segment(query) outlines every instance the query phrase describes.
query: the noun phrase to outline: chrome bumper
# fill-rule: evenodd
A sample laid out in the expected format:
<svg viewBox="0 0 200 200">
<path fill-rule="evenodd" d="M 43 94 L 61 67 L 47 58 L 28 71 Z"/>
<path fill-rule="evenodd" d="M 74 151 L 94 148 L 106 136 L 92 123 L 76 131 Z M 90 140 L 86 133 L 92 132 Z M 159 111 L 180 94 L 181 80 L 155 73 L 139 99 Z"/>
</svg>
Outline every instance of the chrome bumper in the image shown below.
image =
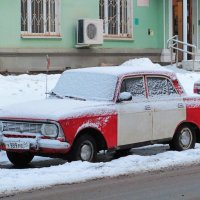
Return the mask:
<svg viewBox="0 0 200 200">
<path fill-rule="evenodd" d="M 5 145 L 7 144 L 5 143 L 13 143 L 28 142 L 30 145 L 30 149 L 37 150 L 39 150 L 41 148 L 48 149 L 52 149 L 59 150 L 66 149 L 70 148 L 70 144 L 66 142 L 62 142 L 58 140 L 54 139 L 44 139 L 40 137 L 37 136 L 36 138 L 29 138 L 11 137 L 5 137 L 4 135 L 0 135 L 0 146 Z"/>
</svg>

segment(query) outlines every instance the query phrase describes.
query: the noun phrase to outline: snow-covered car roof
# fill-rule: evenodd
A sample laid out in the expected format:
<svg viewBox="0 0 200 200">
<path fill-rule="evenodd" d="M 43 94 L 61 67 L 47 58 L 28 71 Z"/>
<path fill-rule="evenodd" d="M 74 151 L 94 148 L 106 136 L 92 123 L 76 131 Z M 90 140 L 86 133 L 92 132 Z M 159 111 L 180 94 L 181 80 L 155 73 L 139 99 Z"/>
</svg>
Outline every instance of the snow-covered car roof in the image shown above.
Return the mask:
<svg viewBox="0 0 200 200">
<path fill-rule="evenodd" d="M 149 59 L 139 59 L 137 60 L 141 61 L 137 63 L 136 60 L 138 59 L 135 59 L 126 62 L 119 66 L 109 66 L 97 67 L 93 67 L 78 69 L 74 69 L 65 71 L 64 73 L 72 72 L 91 73 L 96 73 L 107 74 L 119 77 L 120 76 L 125 76 L 131 74 L 159 74 L 168 76 L 173 79 L 176 79 L 176 77 L 175 73 L 157 64 L 152 63 Z M 146 62 L 141 62 L 143 60 Z"/>
</svg>

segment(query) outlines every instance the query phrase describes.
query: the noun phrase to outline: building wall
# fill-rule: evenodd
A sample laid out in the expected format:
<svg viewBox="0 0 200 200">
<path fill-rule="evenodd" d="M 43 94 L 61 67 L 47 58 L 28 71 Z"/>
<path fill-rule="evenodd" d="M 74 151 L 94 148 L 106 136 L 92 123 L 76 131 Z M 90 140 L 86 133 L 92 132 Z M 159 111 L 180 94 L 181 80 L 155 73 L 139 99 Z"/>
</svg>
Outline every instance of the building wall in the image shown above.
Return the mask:
<svg viewBox="0 0 200 200">
<path fill-rule="evenodd" d="M 163 19 L 163 1 L 159 0 L 150 0 L 150 6 L 148 7 L 137 7 L 137 1 L 133 0 L 133 20 L 132 18 L 133 26 L 133 37 L 134 37 L 132 41 L 115 41 L 109 40 L 105 41 L 105 43 L 103 47 L 107 48 L 119 48 L 123 47 L 130 48 L 163 48 L 163 23 L 162 25 Z M 148 35 L 148 29 L 150 29 L 154 32 L 153 36 Z M 139 24 L 137 25 L 135 24 L 135 20 L 139 20 Z"/>
<path fill-rule="evenodd" d="M 62 38 L 55 39 L 51 38 L 39 39 L 35 38 L 29 39 L 31 38 L 21 38 L 20 33 L 21 25 L 21 0 L 1 0 L 0 5 L 0 23 L 1 27 L 0 38 L 0 47 L 3 48 L 73 48 L 75 41 L 75 28 L 77 19 L 83 17 L 87 18 L 90 17 L 94 18 L 98 18 L 97 5 L 98 7 L 97 1 L 91 0 L 81 1 L 83 0 L 61 0 L 61 34 Z"/>
<path fill-rule="evenodd" d="M 61 32 L 62 38 L 54 39 L 40 39 L 32 38 L 34 39 L 22 38 L 20 36 L 20 22 L 21 13 L 20 6 L 20 0 L 1 0 L 0 5 L 0 24 L 1 28 L 0 37 L 0 47 L 3 48 L 70 48 L 74 48 L 76 43 L 75 36 L 75 30 L 77 19 L 82 18 L 98 18 L 99 16 L 98 0 L 75 0 L 61 0 Z M 137 0 L 133 0 L 133 17 L 132 21 L 133 25 L 133 33 L 134 37 L 132 41 L 128 40 L 127 41 L 121 40 L 106 40 L 101 48 L 163 48 L 163 30 L 162 26 L 163 12 L 162 0 L 150 0 L 150 7 L 137 7 Z M 154 36 L 149 36 L 148 31 L 149 27 L 154 32 Z M 139 20 L 139 24 L 135 26 L 135 21 L 137 19 Z"/>
<path fill-rule="evenodd" d="M 198 37 L 200 33 L 200 2 L 198 2 Z M 200 49 L 200 38 L 199 36 L 198 43 L 198 49 Z M 197 1 L 198 1 L 199 0 L 197 0 Z"/>
<path fill-rule="evenodd" d="M 137 0 L 133 0 L 133 17 L 132 21 L 133 25 L 133 39 L 123 40 L 104 40 L 104 44 L 101 46 L 85 50 L 75 48 L 76 40 L 76 36 L 75 31 L 77 19 L 82 18 L 99 18 L 99 0 L 61 0 L 61 38 L 47 38 L 43 39 L 31 38 L 21 38 L 20 32 L 21 26 L 21 0 L 0 0 L 0 7 L 0 71 L 35 71 L 44 70 L 46 53 L 52 57 L 52 70 L 62 70 L 68 67 L 72 68 L 97 65 L 104 63 L 119 64 L 128 59 L 135 57 L 149 57 L 154 61 L 159 61 L 162 49 L 164 48 L 163 5 L 163 0 L 150 0 L 150 4 L 149 7 L 137 7 Z M 148 29 L 153 30 L 153 35 L 148 35 Z"/>
</svg>

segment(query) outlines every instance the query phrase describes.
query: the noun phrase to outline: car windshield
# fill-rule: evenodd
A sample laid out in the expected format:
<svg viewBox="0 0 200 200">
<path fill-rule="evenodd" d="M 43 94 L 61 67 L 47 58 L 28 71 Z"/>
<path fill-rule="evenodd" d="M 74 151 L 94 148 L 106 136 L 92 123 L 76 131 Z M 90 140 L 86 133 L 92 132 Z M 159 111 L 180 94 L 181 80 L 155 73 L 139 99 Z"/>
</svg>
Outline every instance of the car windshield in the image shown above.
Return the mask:
<svg viewBox="0 0 200 200">
<path fill-rule="evenodd" d="M 55 87 L 52 91 L 52 94 L 58 97 L 67 98 L 72 98 L 81 100 L 99 100 L 108 101 L 113 100 L 116 86 L 117 82 L 117 76 L 115 76 L 111 74 L 98 73 L 92 72 L 71 71 L 67 71 L 62 74 Z"/>
</svg>

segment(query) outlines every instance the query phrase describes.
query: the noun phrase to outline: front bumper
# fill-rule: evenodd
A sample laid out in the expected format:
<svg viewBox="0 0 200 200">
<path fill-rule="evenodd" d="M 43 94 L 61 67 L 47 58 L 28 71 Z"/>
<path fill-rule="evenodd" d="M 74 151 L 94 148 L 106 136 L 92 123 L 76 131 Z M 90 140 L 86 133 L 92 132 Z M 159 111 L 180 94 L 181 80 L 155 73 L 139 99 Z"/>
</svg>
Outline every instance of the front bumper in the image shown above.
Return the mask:
<svg viewBox="0 0 200 200">
<path fill-rule="evenodd" d="M 70 145 L 69 143 L 65 142 L 55 139 L 50 139 L 42 138 L 42 136 L 37 136 L 34 138 L 29 135 L 23 135 L 23 138 L 22 136 L 17 134 L 10 136 L 9 137 L 3 134 L 1 135 L 0 136 L 0 150 L 11 151 L 29 151 L 37 153 L 60 153 L 65 153 L 69 151 Z M 7 146 L 6 144 L 10 143 L 14 144 L 12 143 L 19 144 L 17 143 L 22 143 L 24 142 L 29 144 L 29 148 L 28 149 L 12 148 L 7 148 Z"/>
</svg>

